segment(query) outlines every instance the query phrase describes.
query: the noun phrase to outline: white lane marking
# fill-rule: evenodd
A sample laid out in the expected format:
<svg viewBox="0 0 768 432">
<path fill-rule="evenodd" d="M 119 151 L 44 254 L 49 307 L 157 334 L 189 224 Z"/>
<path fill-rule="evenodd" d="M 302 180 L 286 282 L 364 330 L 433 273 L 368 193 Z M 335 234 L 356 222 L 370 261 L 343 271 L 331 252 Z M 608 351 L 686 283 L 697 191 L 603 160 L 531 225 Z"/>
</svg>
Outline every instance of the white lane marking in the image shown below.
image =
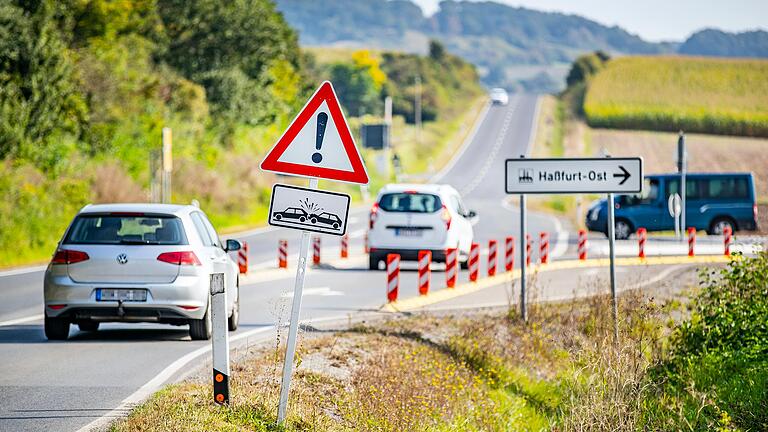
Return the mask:
<svg viewBox="0 0 768 432">
<path fill-rule="evenodd" d="M 314 288 L 308 288 L 304 289 L 303 294 L 304 297 L 309 296 L 343 296 L 345 292 L 332 290 L 330 287 L 316 287 Z M 291 290 L 291 292 L 286 292 L 281 294 L 281 298 L 292 298 L 294 294 Z"/>
<path fill-rule="evenodd" d="M 34 315 L 0 322 L 0 327 L 7 326 L 11 326 L 25 323 L 30 322 L 41 320 L 44 318 L 44 314 L 38 314 Z"/>
<path fill-rule="evenodd" d="M 349 232 L 349 237 L 351 238 L 355 238 L 362 237 L 366 231 L 365 229 L 360 229 L 358 230 L 357 230 Z"/>
<path fill-rule="evenodd" d="M 555 228 L 556 236 L 555 245 L 550 253 L 550 257 L 557 258 L 565 254 L 567 251 L 570 234 L 564 230 L 561 221 L 555 216 L 545 214 L 541 214 L 541 217 L 551 220 Z M 508 198 L 501 199 L 501 206 L 505 209 L 514 213 L 519 213 L 519 210 L 513 206 Z"/>
<path fill-rule="evenodd" d="M 488 101 L 486 103 L 474 124 L 471 132 L 465 139 L 461 147 L 447 164 L 436 174 L 430 179 L 429 183 L 439 183 L 458 162 L 464 153 L 470 146 L 479 130 L 486 117 L 491 105 Z"/>
<path fill-rule="evenodd" d="M 77 432 L 88 432 L 106 429 L 112 421 L 127 416 L 133 408 L 144 401 L 157 391 L 171 378 L 188 364 L 197 358 L 211 351 L 211 346 L 210 343 L 193 351 L 179 358 L 169 365 L 153 378 L 125 399 L 115 408 L 103 416 L 80 428 Z M 277 326 L 271 326 L 254 329 L 230 337 L 230 342 L 233 343 L 255 335 L 275 330 Z M 321 323 L 325 322 L 347 320 L 346 314 L 318 319 L 310 319 L 300 320 L 301 324 Z M 235 349 L 235 346 L 231 345 L 230 350 Z M 290 323 L 286 322 L 282 324 L 286 326 Z"/>
<path fill-rule="evenodd" d="M 42 266 L 36 266 L 19 268 L 10 270 L 0 271 L 0 277 L 4 277 L 17 275 L 38 272 L 43 271 L 47 268 L 47 264 Z"/>
<path fill-rule="evenodd" d="M 514 114 L 520 106 L 520 99 L 518 98 L 515 106 L 507 111 L 502 127 L 493 146 L 488 154 L 483 165 L 478 173 L 469 185 L 462 189 L 461 194 L 463 196 L 467 196 L 479 186 L 493 163 L 496 162 L 496 157 L 503 144 L 505 139 Z"/>
</svg>

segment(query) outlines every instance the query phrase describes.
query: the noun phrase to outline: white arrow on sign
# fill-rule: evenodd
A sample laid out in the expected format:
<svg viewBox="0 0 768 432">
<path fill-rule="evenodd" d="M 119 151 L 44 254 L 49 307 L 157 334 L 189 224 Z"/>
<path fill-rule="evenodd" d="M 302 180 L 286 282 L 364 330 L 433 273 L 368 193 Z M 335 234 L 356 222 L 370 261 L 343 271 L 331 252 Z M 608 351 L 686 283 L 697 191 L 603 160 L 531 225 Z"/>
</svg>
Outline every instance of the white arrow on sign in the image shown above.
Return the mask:
<svg viewBox="0 0 768 432">
<path fill-rule="evenodd" d="M 642 159 L 638 157 L 632 158 L 601 158 L 507 159 L 505 168 L 506 182 L 506 192 L 512 194 L 545 194 L 568 193 L 639 193 L 642 189 Z"/>
</svg>

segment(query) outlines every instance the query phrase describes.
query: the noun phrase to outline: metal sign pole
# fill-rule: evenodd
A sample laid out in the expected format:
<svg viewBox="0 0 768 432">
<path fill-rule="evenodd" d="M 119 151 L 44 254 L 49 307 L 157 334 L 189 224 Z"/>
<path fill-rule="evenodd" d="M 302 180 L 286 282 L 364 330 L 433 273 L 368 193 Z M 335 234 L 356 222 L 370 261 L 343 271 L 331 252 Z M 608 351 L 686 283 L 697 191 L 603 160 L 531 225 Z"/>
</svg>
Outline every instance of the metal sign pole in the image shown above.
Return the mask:
<svg viewBox="0 0 768 432">
<path fill-rule="evenodd" d="M 283 375 L 280 394 L 278 412 L 278 423 L 283 424 L 286 417 L 289 392 L 295 354 L 297 336 L 303 290 L 307 266 L 307 260 L 310 243 L 310 231 L 303 230 L 302 234 L 299 259 L 296 273 L 295 284 L 287 344 L 283 370 Z M 318 185 L 318 179 L 311 179 L 309 182 L 309 189 L 317 189 Z"/>
<path fill-rule="evenodd" d="M 526 256 L 526 196 L 521 194 L 520 197 L 520 244 L 519 251 L 520 249 L 521 288 L 520 299 L 521 317 L 525 323 L 527 320 L 526 289 L 526 269 L 527 265 Z"/>
<path fill-rule="evenodd" d="M 680 184 L 681 206 L 681 213 L 680 217 L 681 221 L 679 240 L 683 240 L 683 234 L 686 230 L 686 201 L 687 189 L 686 185 L 687 169 L 687 153 L 684 133 L 681 131 L 679 135 L 678 144 L 678 166 L 681 176 Z"/>
<path fill-rule="evenodd" d="M 229 377 L 230 373 L 229 362 L 229 347 L 227 306 L 227 302 L 224 278 L 224 273 L 215 273 L 210 275 L 211 308 L 212 340 L 213 389 L 215 402 L 219 404 L 229 404 Z"/>
<path fill-rule="evenodd" d="M 615 240 L 614 201 L 614 193 L 608 193 L 608 231 L 609 245 L 610 267 L 610 280 L 612 303 L 612 311 L 614 326 L 614 338 L 615 342 L 618 342 L 618 310 L 615 275 Z"/>
</svg>

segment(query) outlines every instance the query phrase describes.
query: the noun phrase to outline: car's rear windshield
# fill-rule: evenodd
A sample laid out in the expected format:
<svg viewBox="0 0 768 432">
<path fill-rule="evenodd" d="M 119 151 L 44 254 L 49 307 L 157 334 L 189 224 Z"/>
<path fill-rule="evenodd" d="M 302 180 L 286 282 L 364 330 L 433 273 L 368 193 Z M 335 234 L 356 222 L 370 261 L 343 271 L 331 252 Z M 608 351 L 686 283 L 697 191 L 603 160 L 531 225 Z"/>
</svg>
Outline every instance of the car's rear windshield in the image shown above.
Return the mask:
<svg viewBox="0 0 768 432">
<path fill-rule="evenodd" d="M 383 210 L 389 212 L 432 213 L 441 209 L 442 203 L 439 197 L 435 195 L 418 193 L 403 192 L 401 193 L 389 193 L 382 195 L 379 201 L 379 207 Z"/>
<path fill-rule="evenodd" d="M 174 216 L 166 215 L 103 215 L 95 214 L 93 215 L 79 215 L 75 220 L 64 241 L 67 244 L 141 244 L 164 245 L 183 245 L 188 244 L 180 219 Z"/>
</svg>

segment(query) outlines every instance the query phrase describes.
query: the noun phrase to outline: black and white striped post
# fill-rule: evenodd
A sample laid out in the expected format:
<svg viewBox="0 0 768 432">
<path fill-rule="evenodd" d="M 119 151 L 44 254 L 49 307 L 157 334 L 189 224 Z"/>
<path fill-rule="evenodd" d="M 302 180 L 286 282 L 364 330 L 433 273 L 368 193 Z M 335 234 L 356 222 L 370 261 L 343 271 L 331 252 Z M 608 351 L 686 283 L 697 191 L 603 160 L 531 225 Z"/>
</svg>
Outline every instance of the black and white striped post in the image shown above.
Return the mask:
<svg viewBox="0 0 768 432">
<path fill-rule="evenodd" d="M 215 273 L 210 276 L 212 343 L 213 387 L 214 397 L 215 403 L 222 404 L 229 404 L 229 377 L 230 373 L 229 360 L 229 344 L 227 316 L 227 302 L 224 277 L 224 273 Z"/>
</svg>

